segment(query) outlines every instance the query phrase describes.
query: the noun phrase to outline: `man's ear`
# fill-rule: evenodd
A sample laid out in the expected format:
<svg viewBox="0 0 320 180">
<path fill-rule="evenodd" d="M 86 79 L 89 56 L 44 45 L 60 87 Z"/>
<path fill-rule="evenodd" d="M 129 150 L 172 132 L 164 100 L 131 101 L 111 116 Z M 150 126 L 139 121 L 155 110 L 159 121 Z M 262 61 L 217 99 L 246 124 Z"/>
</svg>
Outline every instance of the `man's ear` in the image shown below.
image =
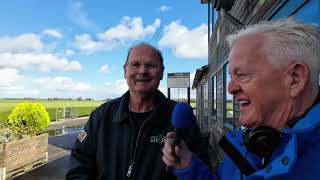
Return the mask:
<svg viewBox="0 0 320 180">
<path fill-rule="evenodd" d="M 164 67 L 162 67 L 161 76 L 160 80 L 164 79 L 163 78 Z"/>
<path fill-rule="evenodd" d="M 308 83 L 310 76 L 310 71 L 308 67 L 305 63 L 301 62 L 294 62 L 288 66 L 286 72 L 289 77 L 290 80 L 288 81 L 289 89 L 289 96 L 292 98 L 297 97 L 306 87 Z"/>
<path fill-rule="evenodd" d="M 126 78 L 126 65 L 123 65 L 124 75 L 125 80 Z"/>
</svg>

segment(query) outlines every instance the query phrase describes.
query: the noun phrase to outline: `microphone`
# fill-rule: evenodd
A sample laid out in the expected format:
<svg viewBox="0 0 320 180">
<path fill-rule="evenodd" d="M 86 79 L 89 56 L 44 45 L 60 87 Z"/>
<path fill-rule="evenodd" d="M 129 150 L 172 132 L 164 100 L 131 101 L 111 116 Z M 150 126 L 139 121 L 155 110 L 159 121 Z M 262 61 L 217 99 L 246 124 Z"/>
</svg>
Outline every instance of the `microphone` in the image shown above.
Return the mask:
<svg viewBox="0 0 320 180">
<path fill-rule="evenodd" d="M 172 147 L 178 146 L 180 142 L 183 135 L 181 131 L 184 129 L 189 128 L 191 128 L 194 122 L 194 118 L 193 111 L 192 107 L 188 104 L 186 103 L 180 102 L 176 104 L 173 110 L 171 122 L 174 127 L 174 131 L 175 135 L 173 139 Z"/>
</svg>

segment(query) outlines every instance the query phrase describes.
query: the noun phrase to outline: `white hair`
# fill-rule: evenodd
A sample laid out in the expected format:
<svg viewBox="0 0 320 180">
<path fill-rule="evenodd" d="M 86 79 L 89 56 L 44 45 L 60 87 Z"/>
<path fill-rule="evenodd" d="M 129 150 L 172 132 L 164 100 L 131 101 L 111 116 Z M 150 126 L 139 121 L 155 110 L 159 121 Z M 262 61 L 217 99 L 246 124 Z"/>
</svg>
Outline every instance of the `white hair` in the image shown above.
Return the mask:
<svg viewBox="0 0 320 180">
<path fill-rule="evenodd" d="M 231 47 L 236 41 L 245 36 L 260 34 L 264 35 L 267 39 L 263 47 L 263 51 L 267 54 L 267 60 L 276 67 L 283 67 L 294 61 L 299 61 L 305 63 L 308 67 L 310 71 L 310 80 L 312 88 L 312 94 L 317 95 L 319 88 L 320 64 L 320 34 L 319 27 L 301 22 L 295 20 L 291 18 L 288 18 L 275 21 L 266 21 L 262 22 L 252 25 L 246 27 L 235 34 L 227 36 L 227 41 Z"/>
</svg>

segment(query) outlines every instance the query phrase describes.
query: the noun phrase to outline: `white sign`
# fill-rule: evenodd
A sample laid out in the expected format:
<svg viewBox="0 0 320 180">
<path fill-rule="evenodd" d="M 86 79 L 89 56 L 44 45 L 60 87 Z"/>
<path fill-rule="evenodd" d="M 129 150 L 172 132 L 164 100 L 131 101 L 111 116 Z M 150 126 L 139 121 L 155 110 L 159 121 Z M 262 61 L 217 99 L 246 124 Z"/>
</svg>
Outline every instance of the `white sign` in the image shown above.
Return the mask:
<svg viewBox="0 0 320 180">
<path fill-rule="evenodd" d="M 190 87 L 190 73 L 188 72 L 186 73 L 168 73 L 167 86 L 169 88 L 185 88 Z"/>
</svg>

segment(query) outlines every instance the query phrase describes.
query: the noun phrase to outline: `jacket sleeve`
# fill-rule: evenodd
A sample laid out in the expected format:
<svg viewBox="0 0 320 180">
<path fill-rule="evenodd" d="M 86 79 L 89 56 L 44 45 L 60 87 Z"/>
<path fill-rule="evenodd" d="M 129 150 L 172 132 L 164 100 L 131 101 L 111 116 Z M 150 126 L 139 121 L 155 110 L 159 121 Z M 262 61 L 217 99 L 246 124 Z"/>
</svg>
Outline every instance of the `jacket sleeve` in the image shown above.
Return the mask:
<svg viewBox="0 0 320 180">
<path fill-rule="evenodd" d="M 198 155 L 193 154 L 192 162 L 189 166 L 184 169 L 174 169 L 173 172 L 179 180 L 216 180 L 217 178 L 211 171 L 209 167 L 200 160 L 197 156 Z"/>
<path fill-rule="evenodd" d="M 71 151 L 70 159 L 69 164 L 69 169 L 66 175 L 66 179 L 69 180 L 74 179 L 81 180 L 96 179 L 97 174 L 96 161 L 96 154 L 95 156 L 96 149 L 96 141 L 95 143 L 96 137 L 95 132 L 97 132 L 97 125 L 96 125 L 99 119 L 97 117 L 97 110 L 96 110 L 92 113 L 91 113 L 90 117 L 84 128 L 80 133 L 75 142 L 74 146 Z"/>
</svg>

